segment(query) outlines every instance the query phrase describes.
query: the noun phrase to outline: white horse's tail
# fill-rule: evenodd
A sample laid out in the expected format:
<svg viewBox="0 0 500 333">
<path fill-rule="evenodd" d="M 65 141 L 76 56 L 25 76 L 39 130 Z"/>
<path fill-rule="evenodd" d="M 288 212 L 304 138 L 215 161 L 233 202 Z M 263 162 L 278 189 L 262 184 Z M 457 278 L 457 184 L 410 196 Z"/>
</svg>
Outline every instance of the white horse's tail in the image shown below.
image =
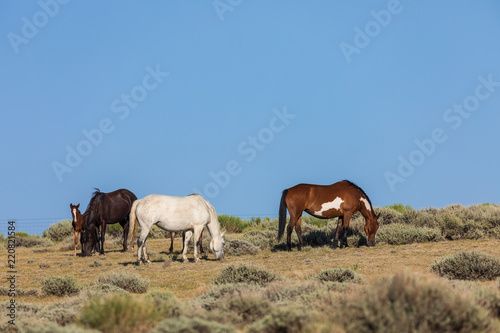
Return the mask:
<svg viewBox="0 0 500 333">
<path fill-rule="evenodd" d="M 136 213 L 137 205 L 139 204 L 140 200 L 135 200 L 133 203 L 130 213 L 129 220 L 129 225 L 132 231 L 131 234 L 131 236 L 130 247 L 132 251 L 134 247 L 134 239 L 136 234 L 137 222 Z M 131 228 L 132 226 L 133 224 L 133 228 Z"/>
</svg>

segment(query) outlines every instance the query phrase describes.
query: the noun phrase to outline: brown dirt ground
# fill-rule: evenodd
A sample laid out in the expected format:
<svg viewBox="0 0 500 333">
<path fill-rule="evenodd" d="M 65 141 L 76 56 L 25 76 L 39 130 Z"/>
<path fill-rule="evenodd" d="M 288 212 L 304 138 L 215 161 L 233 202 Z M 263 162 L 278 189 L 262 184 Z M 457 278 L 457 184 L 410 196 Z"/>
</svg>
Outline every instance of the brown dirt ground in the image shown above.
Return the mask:
<svg viewBox="0 0 500 333">
<path fill-rule="evenodd" d="M 492 239 L 447 241 L 394 246 L 390 245 L 380 245 L 370 248 L 366 247 L 339 249 L 333 249 L 329 247 L 307 248 L 302 251 L 260 251 L 256 255 L 228 256 L 222 261 L 216 261 L 211 253 L 195 264 L 192 253 L 188 254 L 189 262 L 183 263 L 180 259 L 181 240 L 176 238 L 173 255 L 165 253 L 171 243 L 168 239 L 148 240 L 148 250 L 153 264 L 135 267 L 136 255 L 130 252 L 124 253 L 120 251 L 121 247 L 107 242 L 105 246 L 106 251 L 105 256 L 82 257 L 78 256 L 74 257 L 72 251 L 60 251 L 60 244 L 48 248 L 49 252 L 36 252 L 36 248 L 16 248 L 16 288 L 29 289 L 40 289 L 42 279 L 59 275 L 71 275 L 80 283 L 89 285 L 95 283 L 99 275 L 107 272 L 121 270 L 135 273 L 151 281 L 150 289 L 160 289 L 172 291 L 180 300 L 188 300 L 209 289 L 212 279 L 225 267 L 232 264 L 241 264 L 252 265 L 272 272 L 289 279 L 301 281 L 325 269 L 339 267 L 354 269 L 369 282 L 373 281 L 385 275 L 389 275 L 405 270 L 424 275 L 432 275 L 429 267 L 436 259 L 465 250 L 473 250 L 498 257 L 500 257 L 500 240 Z M 60 300 L 56 297 L 28 296 L 30 297 L 17 297 L 17 302 L 42 303 L 49 303 Z M 11 297 L 1 296 L 0 301 L 8 301 Z M 91 267 L 95 261 L 101 262 L 100 266 Z M 0 286 L 8 286 L 5 277 Z M 9 270 L 5 262 L 4 268 L 5 276 Z M 495 280 L 483 284 L 499 284 Z"/>
</svg>

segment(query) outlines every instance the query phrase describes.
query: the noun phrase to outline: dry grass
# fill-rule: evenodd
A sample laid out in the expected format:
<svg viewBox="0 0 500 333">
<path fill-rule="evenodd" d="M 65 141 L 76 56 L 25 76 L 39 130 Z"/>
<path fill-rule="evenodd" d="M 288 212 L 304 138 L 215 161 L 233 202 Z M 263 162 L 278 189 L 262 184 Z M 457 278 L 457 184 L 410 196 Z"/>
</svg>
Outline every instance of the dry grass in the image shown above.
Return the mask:
<svg viewBox="0 0 500 333">
<path fill-rule="evenodd" d="M 304 281 L 326 269 L 340 267 L 353 269 L 368 282 L 373 282 L 382 276 L 404 271 L 409 271 L 431 276 L 430 266 L 436 259 L 453 254 L 459 251 L 473 250 L 500 258 L 500 239 L 490 239 L 446 241 L 405 245 L 379 245 L 375 247 L 351 247 L 344 249 L 333 249 L 329 247 L 306 248 L 302 251 L 259 251 L 256 255 L 231 256 L 227 255 L 224 261 L 215 261 L 211 253 L 197 264 L 192 261 L 192 253 L 187 255 L 191 262 L 181 263 L 180 250 L 182 246 L 180 239 L 175 240 L 173 254 L 165 254 L 171 240 L 148 240 L 148 250 L 155 255 L 151 255 L 152 264 L 139 267 L 135 266 L 136 258 L 135 254 L 121 252 L 121 246 L 110 243 L 105 246 L 106 252 L 105 256 L 95 257 L 74 257 L 72 251 L 59 251 L 60 245 L 50 246 L 48 252 L 37 252 L 29 248 L 16 248 L 16 266 L 18 273 L 15 287 L 25 289 L 40 289 L 41 281 L 49 277 L 69 275 L 74 277 L 78 283 L 86 286 L 95 284 L 99 276 L 104 272 L 122 270 L 151 280 L 150 289 L 170 290 L 179 300 L 188 300 L 208 290 L 213 278 L 229 265 L 245 264 L 269 271 L 283 277 L 297 281 Z M 54 303 L 58 297 L 24 296 L 17 301 L 36 303 Z M 497 281 L 481 282 L 486 285 L 498 285 Z M 1 296 L 0 301 L 9 301 L 9 296 Z M 40 262 L 51 266 L 48 268 L 40 268 Z M 97 260 L 102 261 L 103 265 L 92 265 Z"/>
</svg>

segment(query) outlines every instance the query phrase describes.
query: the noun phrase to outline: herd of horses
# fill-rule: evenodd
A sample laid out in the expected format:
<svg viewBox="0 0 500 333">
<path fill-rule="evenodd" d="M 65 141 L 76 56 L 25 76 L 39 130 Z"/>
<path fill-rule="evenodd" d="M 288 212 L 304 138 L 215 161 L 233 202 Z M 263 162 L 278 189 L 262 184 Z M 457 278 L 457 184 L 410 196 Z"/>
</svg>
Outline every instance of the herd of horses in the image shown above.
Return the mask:
<svg viewBox="0 0 500 333">
<path fill-rule="evenodd" d="M 119 223 L 123 229 L 123 252 L 127 251 L 129 233 L 131 229 L 130 246 L 133 250 L 137 224 L 141 227 L 138 239 L 137 264 L 150 263 L 146 248 L 147 239 L 151 228 L 155 225 L 171 233 L 171 245 L 169 251 L 173 250 L 174 233 L 183 232 L 183 244 L 182 257 L 185 262 L 189 240 L 194 234 L 194 260 L 198 261 L 198 245 L 202 254 L 202 231 L 206 227 L 211 237 L 210 248 L 216 259 L 222 259 L 224 255 L 224 236 L 214 208 L 207 200 L 197 194 L 181 197 L 153 194 L 138 200 L 135 194 L 126 189 L 121 189 L 105 194 L 96 188 L 83 215 L 79 210 L 79 205 L 70 204 L 73 221 L 75 248 L 73 253 L 76 257 L 79 232 L 83 256 L 92 255 L 93 251 L 103 255 L 106 229 L 107 224 Z M 377 221 L 380 214 L 375 214 L 372 204 L 367 194 L 358 185 L 346 180 L 329 185 L 299 184 L 283 191 L 280 203 L 278 239 L 282 238 L 285 230 L 288 210 L 290 218 L 287 230 L 287 248 L 291 251 L 291 236 L 294 228 L 299 240 L 299 250 L 303 245 L 301 225 L 303 211 L 317 218 L 328 219 L 339 217 L 334 239 L 334 247 L 342 248 L 347 245 L 347 232 L 351 218 L 356 212 L 360 212 L 366 220 L 364 228 L 368 246 L 374 246 L 376 242 L 376 234 L 379 225 Z"/>
</svg>

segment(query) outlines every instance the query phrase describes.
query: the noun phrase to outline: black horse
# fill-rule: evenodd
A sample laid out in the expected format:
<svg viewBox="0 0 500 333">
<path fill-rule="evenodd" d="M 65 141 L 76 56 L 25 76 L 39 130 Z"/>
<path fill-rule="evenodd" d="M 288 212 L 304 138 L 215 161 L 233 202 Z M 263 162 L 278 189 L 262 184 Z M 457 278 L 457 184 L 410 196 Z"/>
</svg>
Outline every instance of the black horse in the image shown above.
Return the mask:
<svg viewBox="0 0 500 333">
<path fill-rule="evenodd" d="M 83 215 L 83 227 L 81 233 L 82 254 L 85 256 L 90 255 L 94 249 L 104 255 L 104 246 L 106 227 L 107 224 L 119 223 L 123 228 L 123 250 L 127 251 L 127 241 L 129 230 L 129 216 L 132 204 L 137 198 L 134 193 L 126 189 L 120 189 L 113 192 L 107 193 L 100 192 L 100 190 L 96 188 L 88 205 L 86 210 Z"/>
</svg>

